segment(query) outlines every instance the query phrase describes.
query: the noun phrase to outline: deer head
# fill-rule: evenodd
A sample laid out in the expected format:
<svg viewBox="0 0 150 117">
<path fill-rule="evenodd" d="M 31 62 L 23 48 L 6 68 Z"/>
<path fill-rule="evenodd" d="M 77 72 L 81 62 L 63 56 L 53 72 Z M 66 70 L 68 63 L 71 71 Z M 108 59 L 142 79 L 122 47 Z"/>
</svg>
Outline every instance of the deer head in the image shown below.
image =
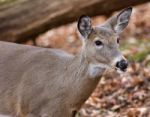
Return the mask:
<svg viewBox="0 0 150 117">
<path fill-rule="evenodd" d="M 127 25 L 131 15 L 132 9 L 131 7 L 123 10 L 118 14 L 114 16 L 109 19 L 103 24 L 99 26 L 92 26 L 91 21 L 89 17 L 84 15 L 79 18 L 78 23 L 78 29 L 80 33 L 83 38 L 82 40 L 83 42 L 83 50 L 84 54 L 88 60 L 90 64 L 97 66 L 99 66 L 102 68 L 108 68 L 112 67 L 120 71 L 126 71 L 128 64 L 127 60 L 125 58 L 119 50 L 119 40 L 120 40 L 119 36 L 120 34 L 124 29 Z"/>
</svg>

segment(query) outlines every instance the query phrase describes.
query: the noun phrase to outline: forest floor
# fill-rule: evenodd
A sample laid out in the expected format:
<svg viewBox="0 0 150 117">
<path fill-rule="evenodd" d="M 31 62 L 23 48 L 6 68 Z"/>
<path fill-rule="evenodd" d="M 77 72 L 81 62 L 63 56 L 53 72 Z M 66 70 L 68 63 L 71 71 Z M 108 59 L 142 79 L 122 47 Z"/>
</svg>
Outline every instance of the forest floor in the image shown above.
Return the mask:
<svg viewBox="0 0 150 117">
<path fill-rule="evenodd" d="M 83 106 L 80 111 L 77 115 L 77 117 L 150 117 L 150 59 L 150 3 L 146 3 L 148 4 L 141 5 L 134 8 L 131 20 L 127 28 L 123 33 L 121 37 L 121 43 L 120 48 L 125 56 L 128 58 L 130 64 L 127 72 L 121 75 L 118 74 L 114 71 L 109 74 L 102 77 L 96 89 L 90 98 L 86 102 Z M 31 40 L 25 43 L 28 44 L 34 45 L 45 47 L 56 48 L 60 48 L 70 53 L 75 54 L 77 53 L 81 46 L 81 42 L 77 35 L 76 22 L 65 26 L 64 26 L 51 30 L 44 34 L 39 36 L 34 42 Z M 92 18 L 94 26 L 103 22 L 108 18 L 105 16 L 99 16 Z"/>
</svg>

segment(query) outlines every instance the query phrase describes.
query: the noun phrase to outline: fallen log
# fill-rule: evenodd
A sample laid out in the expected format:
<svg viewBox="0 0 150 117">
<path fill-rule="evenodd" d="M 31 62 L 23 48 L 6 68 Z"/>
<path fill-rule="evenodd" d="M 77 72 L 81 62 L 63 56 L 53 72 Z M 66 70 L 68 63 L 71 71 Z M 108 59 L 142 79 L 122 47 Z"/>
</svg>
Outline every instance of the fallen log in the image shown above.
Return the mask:
<svg viewBox="0 0 150 117">
<path fill-rule="evenodd" d="M 4 0 L 0 1 L 0 40 L 5 41 L 16 42 L 20 42 L 33 38 L 46 31 L 55 27 L 56 27 L 75 21 L 80 15 L 85 14 L 92 16 L 108 14 L 112 13 L 114 11 L 119 10 L 126 7 L 148 2 L 150 0 L 98 0 Z"/>
</svg>

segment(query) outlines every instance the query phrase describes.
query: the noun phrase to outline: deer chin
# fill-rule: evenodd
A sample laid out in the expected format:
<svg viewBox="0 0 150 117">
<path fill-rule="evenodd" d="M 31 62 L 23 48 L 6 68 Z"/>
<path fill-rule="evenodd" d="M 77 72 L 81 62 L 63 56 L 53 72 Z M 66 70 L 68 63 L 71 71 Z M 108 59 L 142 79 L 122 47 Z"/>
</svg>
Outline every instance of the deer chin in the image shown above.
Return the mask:
<svg viewBox="0 0 150 117">
<path fill-rule="evenodd" d="M 123 70 L 119 68 L 114 69 L 118 72 L 117 73 L 121 74 L 126 72 L 128 70 L 126 69 Z"/>
</svg>

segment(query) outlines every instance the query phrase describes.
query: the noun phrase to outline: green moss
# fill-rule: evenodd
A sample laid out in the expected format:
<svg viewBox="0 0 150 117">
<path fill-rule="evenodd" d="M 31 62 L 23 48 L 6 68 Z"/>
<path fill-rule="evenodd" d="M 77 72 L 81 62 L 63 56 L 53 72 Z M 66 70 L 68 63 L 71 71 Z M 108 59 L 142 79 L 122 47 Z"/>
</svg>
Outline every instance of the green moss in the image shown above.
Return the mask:
<svg viewBox="0 0 150 117">
<path fill-rule="evenodd" d="M 140 52 L 139 52 L 134 55 L 130 56 L 132 57 L 132 60 L 134 60 L 138 62 L 142 62 L 150 52 L 150 51 L 145 51 L 147 50 Z M 129 59 L 131 59 L 130 57 Z"/>
<path fill-rule="evenodd" d="M 150 60 L 148 63 L 148 67 L 150 67 Z"/>
<path fill-rule="evenodd" d="M 150 55 L 150 39 L 140 39 L 140 40 L 133 44 L 129 43 L 127 42 L 129 41 L 123 42 L 126 44 L 122 44 L 120 49 L 123 51 L 124 50 L 130 50 L 131 49 L 132 51 L 132 48 L 137 48 L 138 51 L 134 54 L 132 55 L 130 55 L 127 57 L 129 61 L 135 61 L 140 62 L 144 60 L 149 53 Z"/>
<path fill-rule="evenodd" d="M 3 5 L 11 3 L 17 0 L 0 0 L 0 5 Z"/>
</svg>

